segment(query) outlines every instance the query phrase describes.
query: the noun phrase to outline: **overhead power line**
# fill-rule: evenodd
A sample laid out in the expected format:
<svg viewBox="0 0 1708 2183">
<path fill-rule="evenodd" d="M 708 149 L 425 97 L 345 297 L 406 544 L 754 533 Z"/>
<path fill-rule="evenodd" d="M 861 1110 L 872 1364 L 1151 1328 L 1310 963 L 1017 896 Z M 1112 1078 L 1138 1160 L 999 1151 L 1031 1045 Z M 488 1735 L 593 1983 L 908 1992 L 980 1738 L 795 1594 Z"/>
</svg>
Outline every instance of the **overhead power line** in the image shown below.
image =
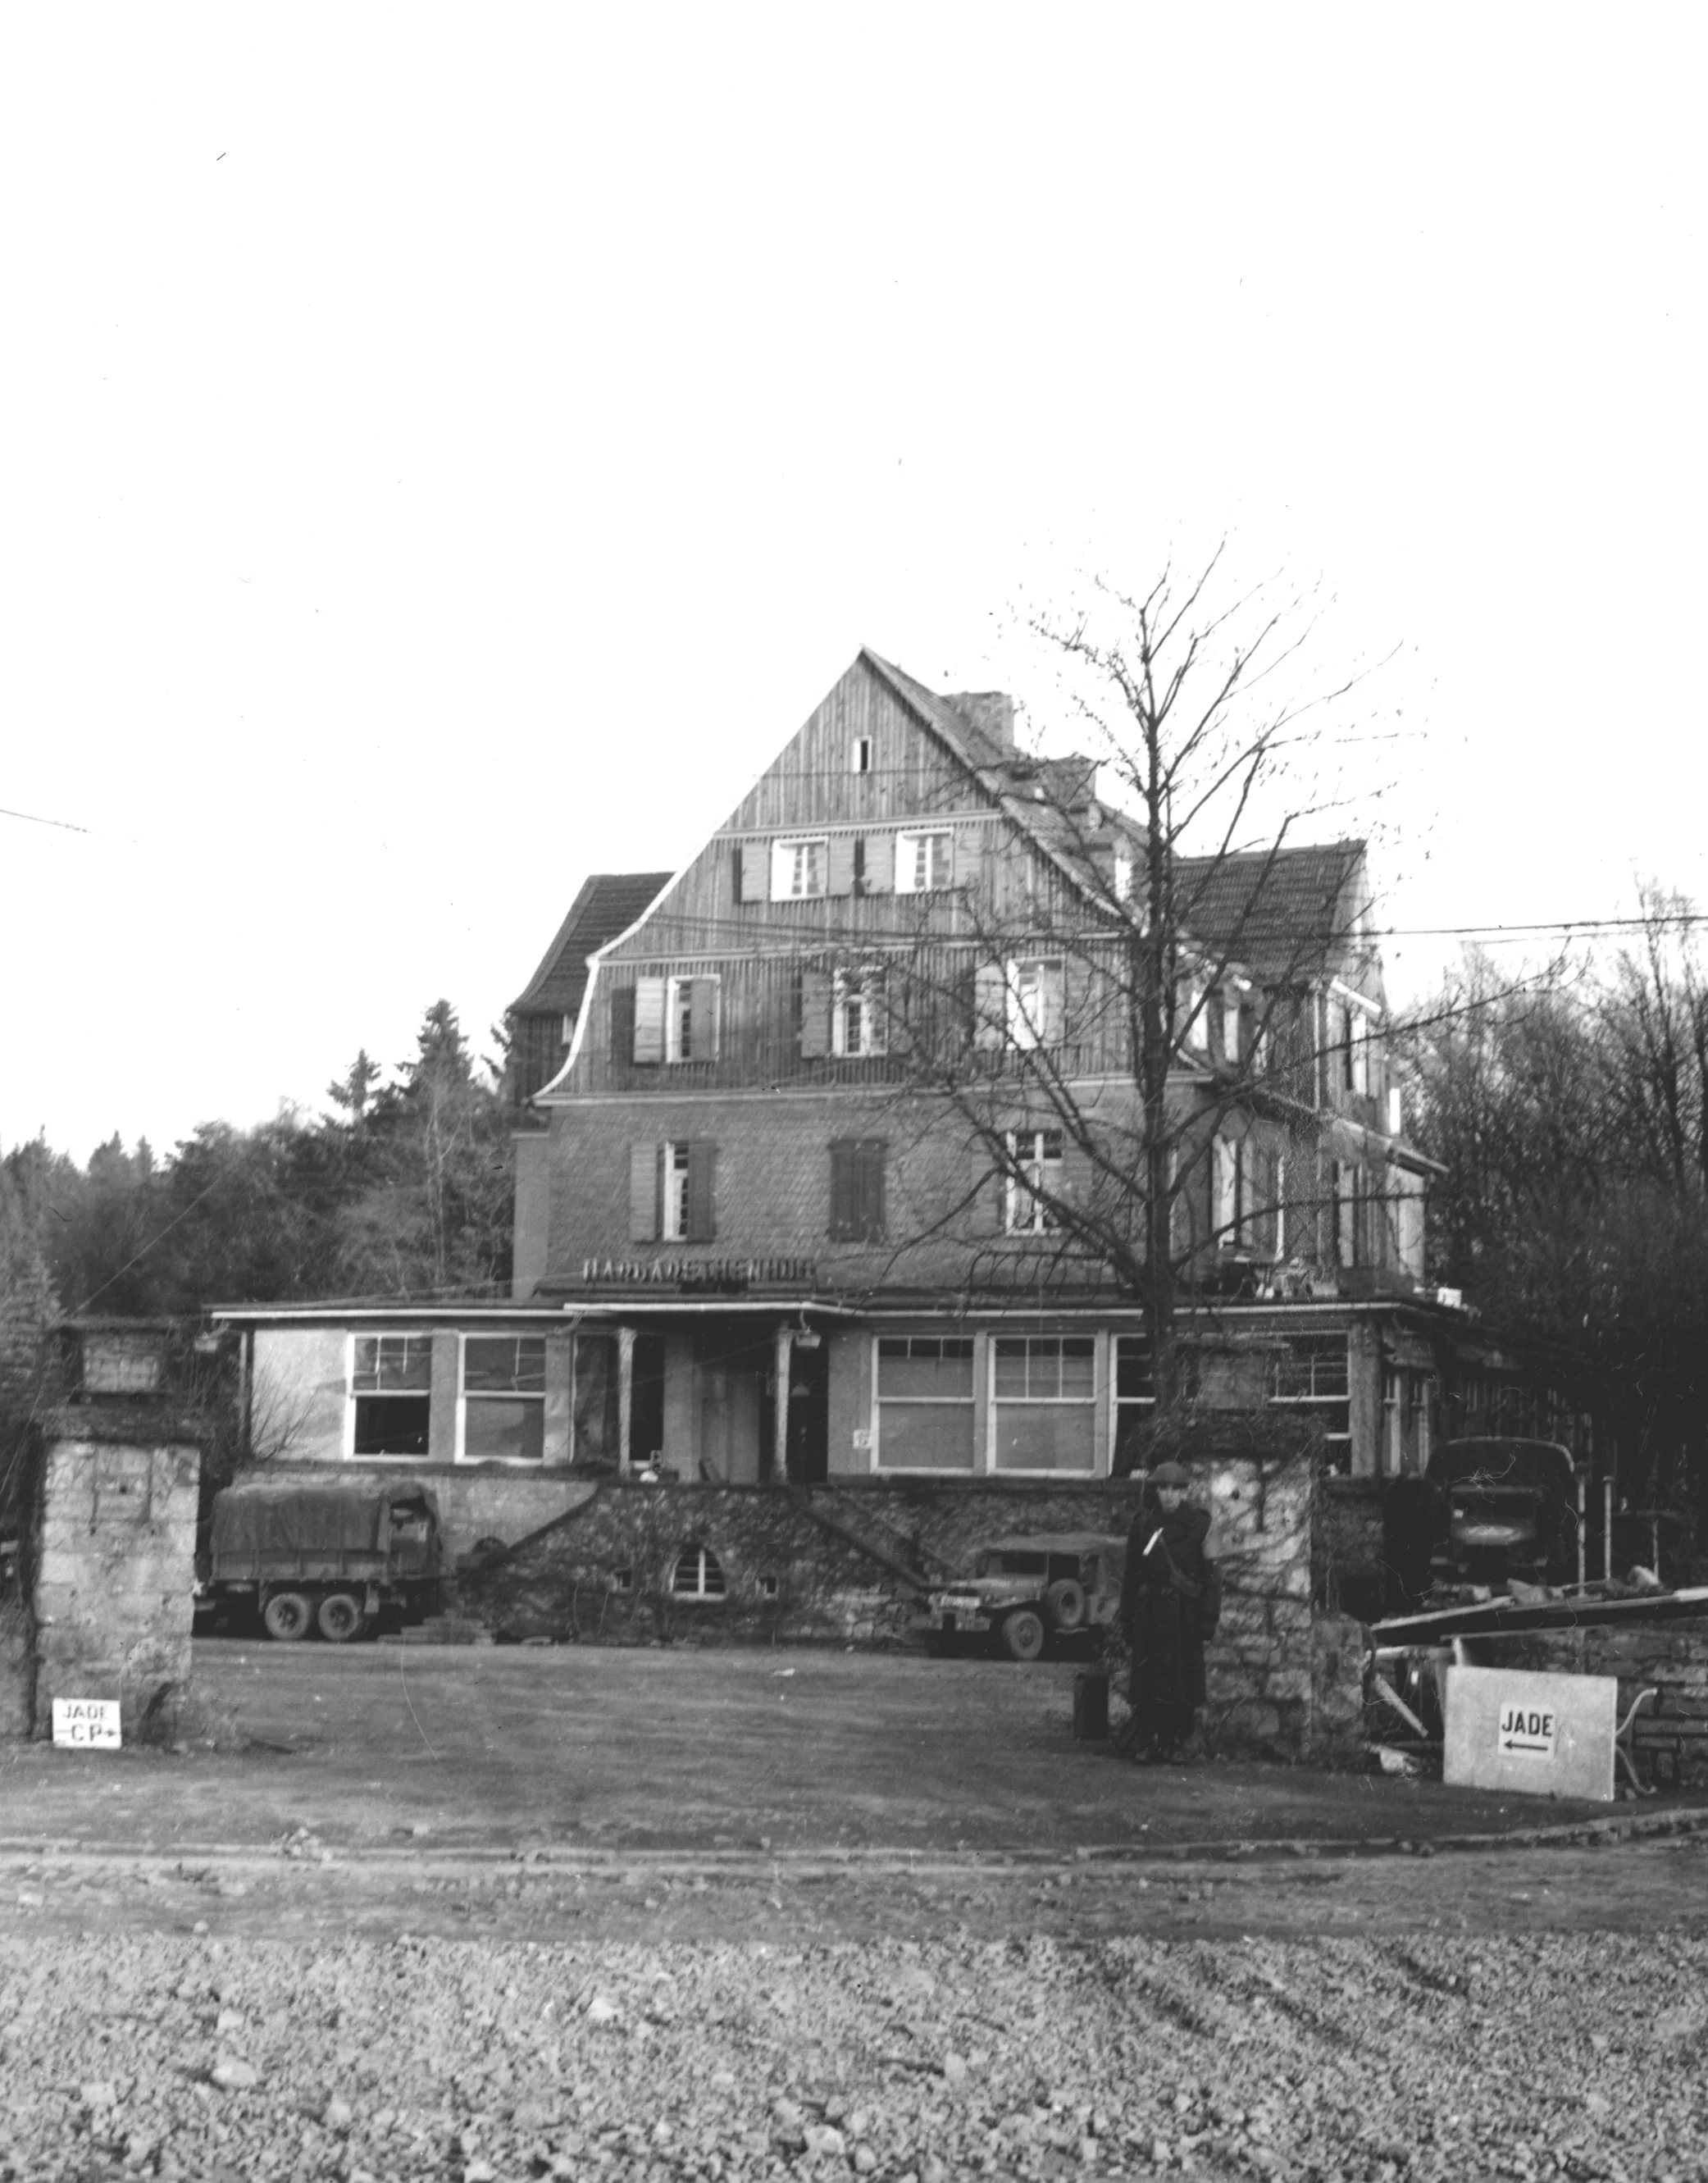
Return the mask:
<svg viewBox="0 0 1708 2183">
<path fill-rule="evenodd" d="M 10 817 L 19 820 L 86 835 L 91 832 L 90 829 L 70 822 L 0 807 L 0 815 Z"/>
</svg>

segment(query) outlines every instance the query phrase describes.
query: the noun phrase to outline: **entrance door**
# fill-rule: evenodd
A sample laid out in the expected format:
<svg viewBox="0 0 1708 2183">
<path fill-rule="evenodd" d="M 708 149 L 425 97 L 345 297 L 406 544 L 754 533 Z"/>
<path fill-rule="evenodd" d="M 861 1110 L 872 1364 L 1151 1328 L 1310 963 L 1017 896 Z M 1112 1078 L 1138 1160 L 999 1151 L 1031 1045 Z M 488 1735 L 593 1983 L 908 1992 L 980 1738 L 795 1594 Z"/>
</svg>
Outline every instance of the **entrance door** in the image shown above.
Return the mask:
<svg viewBox="0 0 1708 2183">
<path fill-rule="evenodd" d="M 828 1476 L 829 1347 L 821 1340 L 809 1347 L 798 1340 L 791 1346 L 787 1442 L 787 1476 L 791 1484 L 824 1483 Z"/>
</svg>

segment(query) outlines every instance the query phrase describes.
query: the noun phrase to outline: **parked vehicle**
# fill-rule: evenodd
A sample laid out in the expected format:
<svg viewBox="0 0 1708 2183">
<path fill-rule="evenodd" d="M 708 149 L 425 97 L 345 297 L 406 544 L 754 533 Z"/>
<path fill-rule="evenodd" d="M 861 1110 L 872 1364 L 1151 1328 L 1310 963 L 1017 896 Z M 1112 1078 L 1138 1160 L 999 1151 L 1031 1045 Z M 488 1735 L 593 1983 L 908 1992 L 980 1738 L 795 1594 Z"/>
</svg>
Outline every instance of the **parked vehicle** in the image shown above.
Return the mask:
<svg viewBox="0 0 1708 2183">
<path fill-rule="evenodd" d="M 969 1633 L 988 1634 L 992 1647 L 1020 1662 L 1037 1659 L 1049 1638 L 1098 1635 L 1117 1618 L 1126 1547 L 1125 1537 L 1088 1533 L 1020 1535 L 998 1540 L 979 1550 L 971 1577 L 929 1594 L 923 1629 L 942 1637 Z"/>
<path fill-rule="evenodd" d="M 1529 1582 L 1559 1581 L 1575 1575 L 1577 1521 L 1574 1464 L 1569 1450 L 1556 1443 L 1519 1438 L 1485 1438 L 1444 1442 L 1433 1452 L 1426 1475 L 1433 1504 L 1432 1578 L 1439 1582 L 1501 1585 L 1513 1576 Z"/>
<path fill-rule="evenodd" d="M 258 1611 L 266 1636 L 280 1641 L 298 1641 L 315 1631 L 330 1642 L 345 1643 L 363 1635 L 386 1610 L 400 1610 L 403 1619 L 421 1619 L 435 1599 L 441 1565 L 440 1528 L 435 1500 L 419 1483 L 401 1480 L 385 1486 L 296 1481 L 243 1480 L 216 1494 L 197 1585 L 197 1614 L 234 1608 Z"/>
</svg>

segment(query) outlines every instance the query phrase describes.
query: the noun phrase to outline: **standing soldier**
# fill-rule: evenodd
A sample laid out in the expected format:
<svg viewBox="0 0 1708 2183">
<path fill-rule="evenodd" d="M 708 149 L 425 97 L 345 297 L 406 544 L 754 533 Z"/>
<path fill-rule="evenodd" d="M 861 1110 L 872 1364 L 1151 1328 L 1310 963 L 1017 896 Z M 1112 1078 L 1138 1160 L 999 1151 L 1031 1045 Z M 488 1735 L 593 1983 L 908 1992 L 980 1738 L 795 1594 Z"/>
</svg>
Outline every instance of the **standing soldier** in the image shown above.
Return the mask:
<svg viewBox="0 0 1708 2183">
<path fill-rule="evenodd" d="M 1206 1697 L 1203 1642 L 1213 1635 L 1220 1606 L 1219 1574 L 1204 1550 L 1210 1522 L 1207 1511 L 1188 1502 L 1189 1475 L 1181 1464 L 1165 1461 L 1151 1474 L 1151 1486 L 1128 1535 L 1120 1614 L 1130 1650 L 1129 1699 L 1133 1714 L 1122 1739 L 1123 1753 L 1138 1764 L 1174 1759 L 1191 1731 L 1195 1714 Z"/>
</svg>

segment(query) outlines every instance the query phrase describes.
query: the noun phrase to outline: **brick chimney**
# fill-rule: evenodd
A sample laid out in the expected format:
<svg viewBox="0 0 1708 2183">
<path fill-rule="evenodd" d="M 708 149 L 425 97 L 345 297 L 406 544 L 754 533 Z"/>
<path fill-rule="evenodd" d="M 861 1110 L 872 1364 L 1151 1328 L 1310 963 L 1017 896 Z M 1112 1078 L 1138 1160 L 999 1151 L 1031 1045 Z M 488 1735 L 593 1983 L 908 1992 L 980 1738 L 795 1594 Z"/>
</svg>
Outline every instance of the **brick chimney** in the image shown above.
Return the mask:
<svg viewBox="0 0 1708 2183">
<path fill-rule="evenodd" d="M 1014 708 L 1012 696 L 1001 692 L 955 693 L 947 701 L 1005 753 L 1012 753 L 1015 747 L 1013 722 Z"/>
</svg>

